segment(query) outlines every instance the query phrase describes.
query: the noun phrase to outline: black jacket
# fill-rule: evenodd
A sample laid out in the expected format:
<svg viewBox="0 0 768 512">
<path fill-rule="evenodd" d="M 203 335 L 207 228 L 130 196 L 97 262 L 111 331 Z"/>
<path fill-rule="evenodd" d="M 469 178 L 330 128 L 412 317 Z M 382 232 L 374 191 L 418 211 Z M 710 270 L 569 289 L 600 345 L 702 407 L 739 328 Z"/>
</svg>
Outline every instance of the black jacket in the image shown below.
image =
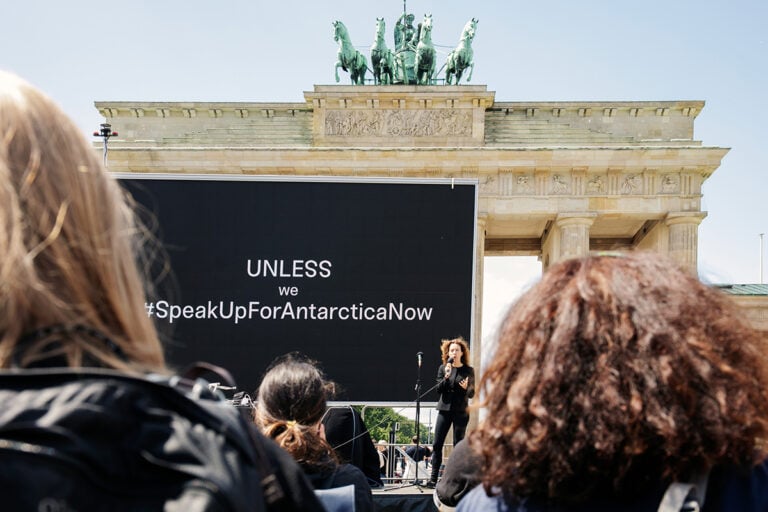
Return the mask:
<svg viewBox="0 0 768 512">
<path fill-rule="evenodd" d="M 315 466 L 310 466 L 306 464 L 301 464 L 306 477 L 315 489 L 328 489 L 342 487 L 349 485 L 353 485 L 355 489 L 355 512 L 373 512 L 374 508 L 371 489 L 365 476 L 360 469 L 350 464 L 346 464 L 334 465 L 326 460 L 327 464 Z"/>
<path fill-rule="evenodd" d="M 379 467 L 379 456 L 364 422 L 357 411 L 350 406 L 330 407 L 323 419 L 325 430 L 326 439 L 342 462 L 351 464 L 359 468 L 368 479 L 368 483 L 373 487 L 382 487 L 383 483 L 381 479 Z"/>
<path fill-rule="evenodd" d="M 442 411 L 465 412 L 468 405 L 468 400 L 474 396 L 475 392 L 475 376 L 473 368 L 467 365 L 452 368 L 451 373 L 448 379 L 445 378 L 445 365 L 441 365 L 438 370 L 437 377 L 437 391 L 439 395 L 437 405 L 437 410 Z M 469 377 L 469 384 L 466 390 L 459 385 L 460 380 Z"/>
</svg>

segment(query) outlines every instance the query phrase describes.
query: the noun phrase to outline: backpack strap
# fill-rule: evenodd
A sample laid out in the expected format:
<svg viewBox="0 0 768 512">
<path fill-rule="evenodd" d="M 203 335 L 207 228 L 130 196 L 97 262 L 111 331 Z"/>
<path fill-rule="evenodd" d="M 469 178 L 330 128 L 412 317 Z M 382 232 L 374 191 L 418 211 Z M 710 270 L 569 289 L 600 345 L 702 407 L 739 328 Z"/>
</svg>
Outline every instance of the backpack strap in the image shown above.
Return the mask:
<svg viewBox="0 0 768 512">
<path fill-rule="evenodd" d="M 184 368 L 179 374 L 182 377 L 193 381 L 201 378 L 205 378 L 210 381 L 210 376 L 215 376 L 220 382 L 213 383 L 215 388 L 223 385 L 228 387 L 223 389 L 236 389 L 237 386 L 234 378 L 228 370 L 220 366 L 201 361 L 197 361 Z"/>
<path fill-rule="evenodd" d="M 672 482 L 668 487 L 659 505 L 658 512 L 699 512 L 703 506 L 705 501 L 709 472 L 692 474 L 691 482 Z"/>
<path fill-rule="evenodd" d="M 258 471 L 261 477 L 262 494 L 270 510 L 280 510 L 280 506 L 287 497 L 267 454 L 266 454 L 262 439 L 253 426 L 248 424 L 246 428 L 257 456 L 256 461 Z"/>
<path fill-rule="evenodd" d="M 256 455 L 255 462 L 261 480 L 262 494 L 270 510 L 281 510 L 287 495 L 277 476 L 263 445 L 263 440 L 250 422 L 242 421 L 244 427 L 247 432 Z M 197 380 L 207 375 L 215 375 L 223 384 L 232 389 L 236 389 L 236 383 L 230 372 L 224 368 L 210 363 L 197 361 L 188 366 L 181 372 L 182 376 L 188 379 Z"/>
</svg>

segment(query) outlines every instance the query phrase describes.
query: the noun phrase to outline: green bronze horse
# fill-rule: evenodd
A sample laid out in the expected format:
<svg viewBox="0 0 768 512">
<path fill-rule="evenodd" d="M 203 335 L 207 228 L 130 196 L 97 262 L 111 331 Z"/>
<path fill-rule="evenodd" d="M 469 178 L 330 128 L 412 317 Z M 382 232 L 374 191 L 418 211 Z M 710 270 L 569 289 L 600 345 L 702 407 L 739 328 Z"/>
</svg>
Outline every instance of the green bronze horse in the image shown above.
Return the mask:
<svg viewBox="0 0 768 512">
<path fill-rule="evenodd" d="M 337 20 L 333 22 L 334 28 L 334 40 L 339 42 L 339 49 L 337 53 L 337 61 L 335 65 L 335 78 L 338 83 L 339 79 L 338 67 L 350 73 L 352 84 L 364 85 L 365 81 L 365 75 L 367 68 L 367 60 L 365 56 L 354 48 L 353 46 L 346 27 L 342 22 Z"/>
<path fill-rule="evenodd" d="M 474 66 L 473 57 L 473 51 L 471 45 L 476 32 L 478 20 L 472 18 L 465 26 L 462 32 L 459 44 L 449 55 L 445 64 L 446 70 L 445 83 L 450 86 L 454 77 L 457 86 L 465 69 L 470 69 L 466 82 L 471 81 L 471 77 Z"/>
<path fill-rule="evenodd" d="M 431 39 L 432 23 L 432 15 L 425 15 L 423 21 L 419 25 L 419 40 L 416 48 L 416 52 L 414 68 L 416 76 L 416 83 L 420 85 L 427 85 L 431 83 L 435 70 L 436 59 L 435 56 L 435 49 Z"/>
<path fill-rule="evenodd" d="M 385 39 L 385 19 L 376 17 L 376 32 L 374 42 L 371 48 L 371 57 L 372 71 L 374 79 L 374 84 L 392 84 L 394 79 L 394 63 L 392 51 L 386 46 Z"/>
</svg>

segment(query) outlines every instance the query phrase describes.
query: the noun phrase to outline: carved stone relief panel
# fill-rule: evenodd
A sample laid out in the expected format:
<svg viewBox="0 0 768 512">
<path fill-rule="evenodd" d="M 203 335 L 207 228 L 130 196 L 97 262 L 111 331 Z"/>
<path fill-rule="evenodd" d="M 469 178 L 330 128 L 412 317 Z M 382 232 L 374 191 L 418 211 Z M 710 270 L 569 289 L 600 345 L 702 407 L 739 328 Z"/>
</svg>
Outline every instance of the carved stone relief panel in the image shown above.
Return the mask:
<svg viewBox="0 0 768 512">
<path fill-rule="evenodd" d="M 472 135 L 472 112 L 468 110 L 450 109 L 415 110 L 328 110 L 325 119 L 325 136 L 370 136 L 393 137 L 403 136 L 410 137 L 452 136 L 461 136 L 468 137 Z"/>
<path fill-rule="evenodd" d="M 570 194 L 570 184 L 567 177 L 560 174 L 554 174 L 552 177 L 550 192 L 551 194 L 555 195 Z"/>
<path fill-rule="evenodd" d="M 600 195 L 606 193 L 606 180 L 605 176 L 601 175 L 596 175 L 588 180 L 586 188 L 586 193 L 589 195 Z"/>
<path fill-rule="evenodd" d="M 661 192 L 665 194 L 672 194 L 680 192 L 680 185 L 679 176 L 676 174 L 666 174 L 662 176 L 661 185 Z"/>
<path fill-rule="evenodd" d="M 494 195 L 499 193 L 499 182 L 496 176 L 489 175 L 479 181 L 479 193 L 486 195 Z"/>
<path fill-rule="evenodd" d="M 621 179 L 620 191 L 622 195 L 642 194 L 642 184 L 641 180 L 639 176 L 635 174 L 624 174 Z"/>
<path fill-rule="evenodd" d="M 524 195 L 533 194 L 534 190 L 533 180 L 533 176 L 528 174 L 518 174 L 515 178 L 515 193 L 519 195 Z"/>
</svg>

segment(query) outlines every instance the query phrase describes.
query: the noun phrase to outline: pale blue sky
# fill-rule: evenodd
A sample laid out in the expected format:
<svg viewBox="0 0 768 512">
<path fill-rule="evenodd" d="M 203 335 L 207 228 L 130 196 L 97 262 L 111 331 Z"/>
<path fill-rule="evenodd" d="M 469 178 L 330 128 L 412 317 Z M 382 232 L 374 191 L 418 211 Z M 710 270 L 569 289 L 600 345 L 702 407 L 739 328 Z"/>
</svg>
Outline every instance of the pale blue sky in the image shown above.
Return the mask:
<svg viewBox="0 0 768 512">
<path fill-rule="evenodd" d="M 535 2 L 438 0 L 407 0 L 408 10 L 420 18 L 425 12 L 433 15 L 433 40 L 445 54 L 456 44 L 466 20 L 478 17 L 473 84 L 486 84 L 499 101 L 632 100 L 703 100 L 707 103 L 695 122 L 695 137 L 705 145 L 732 148 L 720 167 L 704 185 L 703 208 L 710 213 L 700 226 L 699 265 L 702 276 L 712 282 L 756 283 L 759 279 L 759 233 L 768 231 L 768 35 L 768 2 L 764 0 L 649 0 L 641 2 L 620 0 L 539 0 Z M 376 16 L 386 18 L 388 46 L 393 46 L 392 29 L 403 8 L 402 0 L 244 1 L 153 0 L 117 2 L 26 0 L 4 4 L 0 48 L 0 68 L 14 71 L 49 93 L 88 135 L 103 121 L 93 105 L 94 101 L 126 100 L 149 101 L 303 101 L 303 93 L 317 84 L 332 84 L 337 45 L 332 38 L 332 21 L 339 18 L 349 29 L 353 43 L 367 54 L 373 40 Z M 498 286 L 486 302 L 487 322 L 492 322 L 518 282 L 531 280 L 529 274 L 513 275 L 495 260 L 485 264 Z"/>
</svg>

